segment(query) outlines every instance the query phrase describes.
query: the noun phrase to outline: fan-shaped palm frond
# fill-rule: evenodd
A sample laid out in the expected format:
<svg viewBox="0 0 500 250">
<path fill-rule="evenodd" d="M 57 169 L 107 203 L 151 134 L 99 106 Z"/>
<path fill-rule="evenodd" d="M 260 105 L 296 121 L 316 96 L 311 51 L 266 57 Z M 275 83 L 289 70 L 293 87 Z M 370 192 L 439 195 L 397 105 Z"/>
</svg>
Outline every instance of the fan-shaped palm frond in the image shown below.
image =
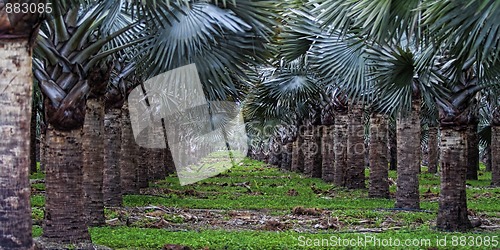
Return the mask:
<svg viewBox="0 0 500 250">
<path fill-rule="evenodd" d="M 424 15 L 425 20 L 425 24 L 430 26 L 430 30 L 439 41 L 451 48 L 451 54 L 458 57 L 463 64 L 470 58 L 475 56 L 480 64 L 485 61 L 495 61 L 499 59 L 500 52 L 499 48 L 500 44 L 500 8 L 500 2 L 494 0 L 476 1 L 468 1 L 462 0 L 456 1 L 452 0 L 440 1 L 435 0 L 428 1 Z"/>
<path fill-rule="evenodd" d="M 222 1 L 222 5 L 219 4 L 217 0 L 212 0 L 211 2 L 225 9 L 228 9 L 235 13 L 239 18 L 252 27 L 252 32 L 257 35 L 259 39 L 263 39 L 267 42 L 271 42 L 278 24 L 277 20 L 279 16 L 276 11 L 283 6 L 280 2 L 269 0 L 244 0 Z"/>
<path fill-rule="evenodd" d="M 206 2 L 194 2 L 189 6 L 181 6 L 177 8 L 171 8 L 172 15 L 164 18 L 173 25 L 158 29 L 155 37 L 145 51 L 147 55 L 143 58 L 140 68 L 140 72 L 146 72 L 144 78 L 148 78 L 178 67 L 194 63 L 196 64 L 208 98 L 214 100 L 238 99 L 242 95 L 238 89 L 246 77 L 246 70 L 252 70 L 251 66 L 261 64 L 266 62 L 267 53 L 265 49 L 264 39 L 256 38 L 255 32 L 256 28 L 247 23 L 229 8 L 225 9 Z M 249 11 L 247 15 L 260 16 Z"/>
<path fill-rule="evenodd" d="M 262 76 L 262 81 L 255 86 L 249 94 L 245 103 L 247 116 L 255 118 L 275 118 L 285 120 L 300 117 L 306 117 L 311 111 L 311 106 L 317 106 L 322 98 L 325 98 L 322 83 L 320 79 L 311 69 L 304 58 L 300 58 L 288 64 L 283 64 L 278 68 L 269 68 L 265 70 Z"/>
<path fill-rule="evenodd" d="M 287 12 L 283 14 L 285 24 L 283 29 L 278 38 L 280 56 L 289 62 L 293 61 L 306 55 L 309 51 L 313 43 L 313 38 L 317 36 L 317 32 L 319 29 L 318 25 L 309 14 L 308 10 L 303 7 L 299 9 L 291 9 Z"/>
<path fill-rule="evenodd" d="M 340 31 L 342 35 L 353 33 L 375 42 L 382 44 L 387 44 L 400 43 L 402 39 L 419 35 L 419 28 L 420 14 L 419 5 L 421 0 L 400 1 L 396 0 L 349 0 L 347 1 L 333 0 L 322 1 L 318 0 L 312 0 L 319 5 L 314 9 L 318 14 L 318 19 L 323 21 L 323 25 L 332 32 L 336 32 Z"/>
</svg>

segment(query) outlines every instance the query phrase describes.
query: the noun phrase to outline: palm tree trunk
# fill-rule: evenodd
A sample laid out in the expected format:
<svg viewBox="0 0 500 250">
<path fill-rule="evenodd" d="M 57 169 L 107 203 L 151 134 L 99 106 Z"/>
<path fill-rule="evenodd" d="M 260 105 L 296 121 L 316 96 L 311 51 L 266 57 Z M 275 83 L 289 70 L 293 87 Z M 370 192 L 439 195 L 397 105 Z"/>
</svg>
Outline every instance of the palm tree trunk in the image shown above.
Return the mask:
<svg viewBox="0 0 500 250">
<path fill-rule="evenodd" d="M 103 183 L 103 195 L 104 205 L 110 207 L 118 207 L 122 205 L 122 200 L 120 180 L 120 165 L 119 165 L 121 154 L 120 155 L 121 143 L 121 109 L 117 108 L 106 108 L 104 122 L 105 128 L 104 139 L 105 137 L 104 146 L 104 160 Z"/>
<path fill-rule="evenodd" d="M 467 159 L 466 155 L 467 145 L 467 129 L 457 130 L 452 127 L 441 127 L 441 145 L 442 149 L 441 156 L 441 189 L 439 199 L 439 207 L 437 219 L 437 227 L 442 230 L 451 231 L 460 231 L 468 229 L 472 227 L 468 217 L 466 193 L 466 173 Z"/>
<path fill-rule="evenodd" d="M 304 143 L 304 174 L 307 176 L 315 178 L 321 178 L 321 147 L 320 126 L 310 125 L 305 128 Z"/>
<path fill-rule="evenodd" d="M 30 150 L 29 129 L 30 124 L 32 80 L 31 50 L 27 39 L 7 40 L 0 39 L 0 87 L 2 91 L 0 101 L 0 179 L 0 248 L 7 249 L 33 249 L 29 177 L 30 161 L 29 154 Z"/>
<path fill-rule="evenodd" d="M 492 170 L 492 154 L 491 145 L 489 145 L 484 149 L 485 151 L 483 159 L 485 166 L 485 171 L 487 172 L 491 172 Z"/>
<path fill-rule="evenodd" d="M 478 124 L 468 125 L 467 134 L 467 163 L 466 180 L 478 180 L 479 158 L 479 139 L 477 131 L 478 129 Z"/>
<path fill-rule="evenodd" d="M 129 113 L 129 106 L 126 100 L 122 108 L 122 136 L 121 140 L 122 142 L 121 146 L 120 169 L 120 173 L 122 194 L 139 194 L 139 186 L 137 182 L 137 172 L 136 151 L 137 145 L 134 138 Z"/>
<path fill-rule="evenodd" d="M 492 181 L 491 185 L 495 187 L 500 187 L 500 126 L 492 126 L 491 131 L 492 129 L 491 135 L 492 133 L 491 144 L 491 163 Z"/>
<path fill-rule="evenodd" d="M 48 147 L 46 142 L 47 140 L 46 127 L 44 126 L 43 125 L 40 129 L 40 144 L 39 148 L 40 152 L 40 170 L 41 172 L 45 172 L 45 168 L 47 155 L 47 147 Z"/>
<path fill-rule="evenodd" d="M 168 124 L 165 121 L 163 117 L 162 120 L 163 133 L 165 137 L 165 144 L 166 148 L 164 149 L 165 159 L 164 157 L 165 162 L 164 163 L 166 168 L 167 174 L 170 174 L 175 173 L 176 169 L 175 168 L 175 164 L 170 147 L 168 141 L 168 136 L 167 138 L 168 133 L 167 132 L 167 128 Z"/>
<path fill-rule="evenodd" d="M 30 172 L 33 173 L 37 172 L 37 112 L 35 100 L 35 94 L 33 90 L 32 99 L 31 117 L 30 122 Z"/>
<path fill-rule="evenodd" d="M 347 124 L 349 119 L 347 112 L 338 112 L 336 115 L 334 129 L 335 127 L 334 138 L 334 157 L 335 155 L 334 164 L 334 184 L 338 186 L 345 186 L 345 172 L 347 168 L 347 146 L 348 128 Z"/>
<path fill-rule="evenodd" d="M 370 122 L 370 142 L 369 147 L 370 175 L 369 198 L 389 198 L 388 166 L 387 155 L 388 148 L 387 143 L 387 132 L 388 126 L 387 119 L 382 115 L 377 113 L 373 113 Z"/>
<path fill-rule="evenodd" d="M 268 163 L 272 165 L 278 166 L 281 165 L 281 154 L 282 148 L 281 144 L 278 139 L 274 138 L 271 143 L 270 146 L 270 150 L 268 159 Z"/>
<path fill-rule="evenodd" d="M 327 182 L 334 182 L 334 163 L 335 159 L 334 150 L 334 138 L 335 128 L 333 124 L 327 124 L 322 127 L 321 149 L 322 155 L 322 179 Z"/>
<path fill-rule="evenodd" d="M 149 180 L 162 180 L 166 178 L 167 174 L 167 170 L 165 164 L 165 152 L 164 148 L 160 148 L 159 145 L 163 142 L 165 137 L 163 127 L 156 125 L 151 128 L 149 135 L 150 145 L 154 144 L 158 145 L 153 148 L 145 149 L 149 151 L 149 160 L 148 158 L 149 165 L 149 170 L 147 174 Z M 148 180 L 142 176 L 144 173 L 138 173 L 138 177 L 142 180 Z M 145 183 L 140 182 L 140 187 L 147 187 L 147 182 Z M 139 172 L 143 169 L 144 168 L 139 168 Z M 187 162 L 187 159 L 184 161 L 182 162 Z"/>
<path fill-rule="evenodd" d="M 396 124 L 395 120 L 389 122 L 388 137 L 390 163 L 389 164 L 389 169 L 392 170 L 397 170 L 397 161 L 398 163 L 397 154 L 397 141 Z"/>
<path fill-rule="evenodd" d="M 137 155 L 137 184 L 139 188 L 143 188 L 147 187 L 150 180 L 152 181 L 155 180 L 154 175 L 152 171 L 152 167 L 155 163 L 150 159 L 153 157 L 153 153 L 150 149 L 142 147 L 138 145 L 133 149 L 136 151 L 135 155 Z"/>
<path fill-rule="evenodd" d="M 45 218 L 43 226 L 43 237 L 50 241 L 61 243 L 71 243 L 90 242 L 90 238 L 87 228 L 87 221 L 84 211 L 84 200 L 82 183 L 83 179 L 82 169 L 83 161 L 81 152 L 82 148 L 81 142 L 82 138 L 81 133 L 81 129 L 77 129 L 69 131 L 62 131 L 55 129 L 50 124 L 47 130 L 48 136 L 48 144 L 49 156 L 46 167 L 46 195 Z"/>
<path fill-rule="evenodd" d="M 145 174 L 140 171 L 144 168 L 139 168 L 138 176 L 140 180 L 139 186 L 144 187 L 144 185 L 143 181 L 149 179 L 154 181 L 155 180 L 162 180 L 166 178 L 167 174 L 166 168 L 164 164 L 165 163 L 165 159 L 164 154 L 165 153 L 164 149 L 158 149 L 154 148 L 156 149 L 147 149 L 149 152 L 150 157 L 148 163 L 149 161 L 149 170 L 147 173 L 147 177 L 149 178 L 143 178 L 143 174 Z M 147 188 L 147 183 L 146 186 Z"/>
<path fill-rule="evenodd" d="M 293 142 L 292 163 L 291 167 L 291 171 L 295 172 L 299 172 L 299 173 L 304 171 L 304 158 L 302 149 L 303 143 L 303 138 L 300 126 L 299 128 L 299 132 L 297 132 L 297 136 L 295 141 Z"/>
<path fill-rule="evenodd" d="M 429 150 L 428 157 L 428 172 L 431 173 L 437 173 L 438 165 L 439 150 L 438 147 L 438 128 L 434 126 L 430 126 L 428 132 L 428 152 Z"/>
<path fill-rule="evenodd" d="M 365 148 L 364 137 L 363 114 L 363 106 L 359 104 L 354 104 L 349 106 L 349 111 L 348 118 L 349 116 L 347 145 L 347 165 L 345 181 L 345 187 L 352 189 L 361 189 L 366 188 L 365 183 Z"/>
<path fill-rule="evenodd" d="M 410 113 L 407 117 L 399 117 L 397 121 L 397 143 L 398 161 L 397 172 L 398 176 L 397 181 L 396 202 L 395 207 L 397 208 L 420 209 L 419 194 L 419 182 L 418 177 L 420 166 L 420 158 L 421 152 L 420 139 L 421 135 L 420 122 L 420 100 L 415 98 L 412 102 L 412 109 Z"/>
<path fill-rule="evenodd" d="M 280 166 L 281 170 L 289 171 L 291 170 L 292 158 L 293 142 L 291 142 L 289 138 L 285 138 L 285 140 L 282 145 L 283 150 L 282 151 L 282 159 L 281 164 Z"/>
<path fill-rule="evenodd" d="M 312 177 L 313 173 L 314 161 L 315 154 L 314 156 L 314 145 L 312 145 L 313 137 L 312 125 L 305 125 L 304 128 L 304 140 L 303 145 L 304 145 L 303 149 L 304 159 L 304 170 L 303 174 L 309 177 Z"/>
<path fill-rule="evenodd" d="M 86 201 L 85 212 L 88 219 L 88 226 L 97 226 L 105 224 L 104 212 L 103 193 L 102 188 L 103 182 L 104 160 L 104 100 L 101 98 L 96 99 L 92 98 L 87 100 L 87 105 L 84 124 L 83 127 L 82 143 L 83 153 L 83 190 Z"/>
<path fill-rule="evenodd" d="M 314 158 L 313 177 L 317 178 L 321 178 L 322 176 L 322 153 L 321 149 L 322 149 L 321 143 L 322 127 L 321 125 L 314 125 L 313 128 L 313 137 L 315 145 L 316 151 L 316 157 Z"/>
</svg>

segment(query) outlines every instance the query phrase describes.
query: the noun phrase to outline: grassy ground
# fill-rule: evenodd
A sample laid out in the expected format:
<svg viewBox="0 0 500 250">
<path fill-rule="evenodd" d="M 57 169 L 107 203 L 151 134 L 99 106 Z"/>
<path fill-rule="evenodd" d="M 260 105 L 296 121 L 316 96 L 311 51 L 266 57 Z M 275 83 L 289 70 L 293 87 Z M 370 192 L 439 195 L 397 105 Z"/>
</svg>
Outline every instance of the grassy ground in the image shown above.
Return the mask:
<svg viewBox="0 0 500 250">
<path fill-rule="evenodd" d="M 285 173 L 257 161 L 245 159 L 241 164 L 218 176 L 187 186 L 181 186 L 175 175 L 151 184 L 149 188 L 141 190 L 141 195 L 129 195 L 124 197 L 124 208 L 106 208 L 107 226 L 90 229 L 94 243 L 108 246 L 117 249 L 160 249 L 166 244 L 180 244 L 199 249 L 317 249 L 319 245 L 328 248 L 363 249 L 367 248 L 384 249 L 391 245 L 395 249 L 405 248 L 414 249 L 500 249 L 500 188 L 489 188 L 490 174 L 480 171 L 480 181 L 468 181 L 468 203 L 470 218 L 475 221 L 479 221 L 482 225 L 467 233 L 445 233 L 434 230 L 438 205 L 439 177 L 431 174 L 420 174 L 421 211 L 399 211 L 393 209 L 395 199 L 371 199 L 367 197 L 367 190 L 347 190 L 335 187 L 318 179 L 306 178 L 294 173 Z M 35 236 L 40 236 L 44 202 L 44 183 L 33 183 L 32 201 Z M 33 174 L 31 179 L 42 179 L 43 174 Z M 390 172 L 390 178 L 396 180 L 396 172 Z M 395 185 L 391 185 L 391 194 L 395 194 Z"/>
</svg>

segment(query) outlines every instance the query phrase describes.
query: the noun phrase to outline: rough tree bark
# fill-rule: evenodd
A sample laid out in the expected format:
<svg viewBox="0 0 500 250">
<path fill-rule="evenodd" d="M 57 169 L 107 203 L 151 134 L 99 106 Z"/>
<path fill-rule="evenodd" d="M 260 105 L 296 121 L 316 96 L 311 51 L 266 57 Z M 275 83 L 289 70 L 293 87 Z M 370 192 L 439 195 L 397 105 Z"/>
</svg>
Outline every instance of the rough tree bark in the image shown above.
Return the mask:
<svg viewBox="0 0 500 250">
<path fill-rule="evenodd" d="M 492 128 L 491 151 L 492 151 L 491 158 L 491 164 L 492 180 L 491 185 L 496 187 L 500 187 L 500 126 L 496 125 L 495 124 Z"/>
<path fill-rule="evenodd" d="M 483 150 L 485 150 L 484 157 L 483 155 L 483 159 L 485 166 L 485 171 L 487 172 L 491 172 L 492 170 L 492 154 L 491 145 L 489 145 Z"/>
<path fill-rule="evenodd" d="M 171 174 L 176 172 L 175 164 L 173 158 L 168 141 L 168 139 L 167 134 L 168 136 L 167 130 L 168 124 L 166 123 L 164 118 L 162 118 L 162 123 L 163 131 L 165 138 L 165 144 L 166 148 L 164 149 L 165 153 L 165 157 L 164 158 L 165 162 L 164 163 L 166 168 L 167 174 Z"/>
<path fill-rule="evenodd" d="M 137 145 L 134 138 L 129 113 L 129 106 L 126 100 L 122 108 L 122 133 L 121 142 L 120 173 L 122 194 L 139 194 L 139 186 L 137 182 L 137 166 L 136 149 Z"/>
<path fill-rule="evenodd" d="M 389 198 L 388 166 L 388 162 L 387 157 L 388 153 L 387 138 L 387 130 L 388 126 L 387 119 L 382 115 L 377 113 L 373 113 L 370 120 L 370 148 L 369 152 L 370 170 L 370 174 L 369 197 L 374 198 Z"/>
<path fill-rule="evenodd" d="M 152 180 L 152 181 L 165 179 L 167 175 L 167 170 L 165 164 L 165 150 L 162 148 L 150 148 L 148 149 L 143 149 L 148 151 L 149 158 L 147 160 L 148 165 L 146 169 L 139 167 L 138 170 L 139 170 L 138 175 L 140 181 L 139 184 L 142 187 L 147 186 L 147 181 L 145 186 L 144 184 L 144 180 Z M 150 127 L 151 131 L 149 134 L 150 140 L 158 140 L 159 135 L 161 135 L 161 138 L 164 138 L 163 127 L 159 126 Z M 146 173 L 140 170 L 147 170 Z M 148 176 L 143 176 L 145 174 Z"/>
<path fill-rule="evenodd" d="M 389 152 L 389 156 L 390 160 L 389 167 L 390 170 L 397 170 L 397 164 L 398 160 L 397 155 L 397 141 L 396 122 L 397 121 L 393 120 L 389 122 L 388 136 Z"/>
<path fill-rule="evenodd" d="M 335 102 L 333 98 L 322 110 L 321 117 L 322 131 L 321 135 L 322 171 L 322 179 L 327 182 L 334 182 L 334 167 L 335 155 L 334 151 L 335 117 Z"/>
<path fill-rule="evenodd" d="M 277 166 L 281 165 L 281 159 L 282 155 L 281 154 L 282 148 L 281 143 L 280 143 L 278 138 L 274 138 L 272 142 L 270 144 L 268 162 L 269 164 Z"/>
<path fill-rule="evenodd" d="M 33 173 L 37 172 L 37 111 L 36 107 L 37 103 L 35 103 L 35 94 L 33 90 L 32 99 L 32 106 L 31 110 L 30 127 L 30 172 Z"/>
<path fill-rule="evenodd" d="M 41 172 L 45 172 L 46 161 L 47 155 L 47 148 L 48 146 L 46 142 L 47 140 L 46 126 L 45 125 L 40 127 L 40 148 L 39 146 L 40 154 L 40 170 Z"/>
<path fill-rule="evenodd" d="M 428 172 L 431 173 L 437 173 L 439 157 L 438 138 L 438 128 L 434 126 L 429 126 L 428 137 L 428 148 L 429 152 L 428 157 L 429 155 L 428 164 Z"/>
<path fill-rule="evenodd" d="M 283 142 L 282 145 L 282 157 L 281 155 L 282 160 L 280 165 L 280 169 L 282 170 L 289 171 L 291 170 L 292 160 L 293 143 L 290 138 L 286 137 Z"/>
<path fill-rule="evenodd" d="M 302 125 L 300 125 L 299 124 L 296 138 L 293 144 L 292 160 L 291 171 L 295 172 L 299 172 L 299 173 L 304 171 L 304 157 L 302 149 L 303 145 L 303 138 Z"/>
<path fill-rule="evenodd" d="M 304 174 L 309 177 L 317 178 L 321 178 L 321 147 L 320 142 L 321 144 L 320 131 L 320 126 L 314 125 L 309 125 L 305 128 L 304 143 L 304 150 L 303 148 L 304 156 Z"/>
<path fill-rule="evenodd" d="M 30 122 L 32 81 L 31 50 L 27 39 L 19 39 L 5 40 L 0 37 L 0 89 L 3 90 L 0 94 L 0 187 L 0 248 L 11 249 L 33 249 L 29 177 L 30 161 L 29 157 L 30 147 Z M 0 36 L 2 26 L 0 22 Z"/>
<path fill-rule="evenodd" d="M 322 154 L 322 179 L 327 182 L 333 182 L 334 178 L 334 163 L 335 159 L 334 148 L 334 136 L 335 128 L 333 124 L 325 124 L 322 128 L 321 150 Z"/>
<path fill-rule="evenodd" d="M 83 186 L 84 196 L 86 200 L 85 209 L 85 213 L 88 219 L 88 226 L 99 226 L 105 224 L 104 212 L 103 193 L 102 189 L 103 181 L 104 159 L 104 100 L 101 98 L 93 99 L 87 100 L 87 105 L 85 119 L 82 132 L 83 164 Z"/>
<path fill-rule="evenodd" d="M 478 124 L 474 122 L 473 124 L 469 125 L 466 132 L 467 134 L 467 159 L 467 163 L 466 180 L 478 180 L 479 158 L 479 145 L 478 128 Z"/>
<path fill-rule="evenodd" d="M 73 243 L 90 242 L 90 238 L 87 228 L 87 222 L 84 211 L 83 186 L 82 160 L 81 129 L 76 129 L 68 131 L 63 131 L 56 129 L 49 125 L 47 130 L 49 155 L 46 168 L 46 194 L 45 217 L 43 228 L 43 237 L 51 241 L 62 243 Z"/>
<path fill-rule="evenodd" d="M 345 181 L 345 186 L 350 189 L 362 189 L 366 188 L 365 183 L 365 168 L 366 164 L 365 159 L 364 128 L 363 121 L 363 105 L 359 104 L 353 104 L 349 106 L 349 113 L 347 145 L 347 165 Z"/>
<path fill-rule="evenodd" d="M 461 231 L 469 229 L 472 227 L 471 223 L 468 218 L 466 191 L 465 185 L 466 181 L 467 158 L 465 154 L 467 146 L 467 128 L 457 129 L 451 127 L 441 127 L 441 145 L 442 149 L 441 154 L 441 188 L 439 198 L 439 207 L 437 219 L 437 227 L 442 230 L 451 231 Z"/>
<path fill-rule="evenodd" d="M 334 128 L 335 128 L 334 135 L 334 153 L 335 157 L 334 164 L 334 184 L 338 186 L 345 186 L 345 175 L 347 167 L 347 149 L 348 125 L 349 118 L 347 114 L 347 110 L 345 108 L 344 110 L 338 109 L 336 113 L 335 123 Z"/>
<path fill-rule="evenodd" d="M 118 207 L 122 205 L 122 200 L 120 180 L 120 169 L 119 164 L 121 156 L 120 152 L 121 148 L 121 108 L 114 108 L 107 104 L 105 111 L 104 125 L 105 129 L 104 138 L 104 160 L 103 183 L 103 198 L 105 206 L 112 207 Z"/>
<path fill-rule="evenodd" d="M 397 120 L 397 143 L 398 161 L 397 172 L 398 176 L 397 181 L 396 201 L 395 208 L 420 209 L 419 192 L 419 182 L 418 177 L 420 166 L 420 159 L 421 151 L 420 140 L 421 136 L 420 121 L 420 98 L 413 98 L 411 112 L 405 117 L 400 116 Z"/>
</svg>

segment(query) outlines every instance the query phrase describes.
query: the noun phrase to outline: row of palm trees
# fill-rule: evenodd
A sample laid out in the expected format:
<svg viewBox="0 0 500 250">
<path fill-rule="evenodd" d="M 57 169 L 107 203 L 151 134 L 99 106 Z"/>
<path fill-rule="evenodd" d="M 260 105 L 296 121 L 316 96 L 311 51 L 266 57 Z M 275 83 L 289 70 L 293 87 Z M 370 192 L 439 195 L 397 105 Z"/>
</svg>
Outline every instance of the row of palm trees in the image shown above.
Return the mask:
<svg viewBox="0 0 500 250">
<path fill-rule="evenodd" d="M 496 35 L 500 27 L 497 23 L 500 4 L 496 1 L 387 1 L 300 1 L 283 15 L 284 30 L 280 35 L 280 63 L 263 75 L 264 80 L 258 83 L 250 94 L 248 114 L 260 123 L 253 123 L 259 128 L 283 120 L 286 126 L 278 126 L 276 130 L 296 130 L 306 123 L 306 130 L 315 130 L 321 123 L 319 114 L 332 100 L 336 108 L 333 143 L 336 147 L 334 163 L 334 183 L 352 188 L 364 187 L 364 163 L 362 155 L 357 155 L 353 147 L 362 145 L 362 126 L 359 105 L 366 105 L 373 118 L 371 126 L 381 132 L 379 115 L 388 115 L 396 120 L 398 171 L 398 188 L 396 194 L 396 207 L 419 209 L 418 178 L 420 158 L 421 119 L 435 130 L 436 124 L 440 126 L 441 150 L 441 190 L 437 227 L 446 230 L 464 230 L 471 227 L 467 214 L 465 187 L 466 177 L 477 178 L 478 155 L 477 134 L 481 99 L 489 99 L 488 105 L 497 107 L 499 71 L 498 48 L 500 38 Z M 321 165 L 311 161 L 310 143 L 317 144 L 316 132 L 306 132 L 295 144 L 303 143 L 304 169 L 294 166 L 293 159 L 301 158 L 292 155 L 292 169 L 296 168 L 311 176 L 320 177 Z M 380 157 L 386 153 L 380 147 L 370 151 L 372 159 L 382 160 L 369 166 L 382 178 L 386 178 L 387 162 Z M 283 148 L 288 149 L 296 134 L 280 137 Z M 492 164 L 493 173 L 492 185 L 498 185 L 498 167 Z M 497 143 L 496 128 L 492 128 L 491 147 Z M 331 141 L 327 129 L 323 128 L 324 137 Z M 383 142 L 373 135 L 373 143 Z M 289 157 L 284 156 L 282 160 L 286 166 Z M 316 165 L 316 171 L 310 171 L 311 165 Z M 347 131 L 347 138 L 340 137 Z M 324 168 L 327 175 L 332 171 Z M 345 122 L 346 112 L 349 122 Z M 290 124 L 290 113 L 293 117 Z"/>
<path fill-rule="evenodd" d="M 143 184 L 146 173 L 136 173 L 146 168 L 137 168 L 131 126 L 128 118 L 126 98 L 128 92 L 152 76 L 190 63 L 196 63 L 208 98 L 214 100 L 226 99 L 237 100 L 242 96 L 247 78 L 244 72 L 256 65 L 265 63 L 268 52 L 266 42 L 271 40 L 275 21 L 272 10 L 275 4 L 270 1 L 221 1 L 170 2 L 164 1 L 118 1 L 73 1 L 61 3 L 53 2 L 54 13 L 43 22 L 39 14 L 6 13 L 3 1 L 0 6 L 1 15 L 18 20 L 34 21 L 18 29 L 8 20 L 2 20 L 2 43 L 18 45 L 14 49 L 2 51 L 9 58 L 19 50 L 25 53 L 24 58 L 15 58 L 19 68 L 27 71 L 25 75 L 11 76 L 12 81 L 24 76 L 19 83 L 20 87 L 9 100 L 14 104 L 22 101 L 14 99 L 31 92 L 26 83 L 31 81 L 31 60 L 32 42 L 36 40 L 33 63 L 34 75 L 44 96 L 45 135 L 42 162 L 46 172 L 46 200 L 43 238 L 59 243 L 91 241 L 86 226 L 103 224 L 103 204 L 120 205 L 121 193 L 134 193 Z M 5 163 L 12 167 L 3 171 L 22 184 L 13 183 L 14 190 L 9 192 L 2 190 L 2 199 L 14 205 L 2 207 L 2 230 L 0 238 L 0 245 L 18 249 L 32 248 L 29 191 L 25 166 L 28 160 L 22 161 L 25 150 Z M 24 150 L 19 143 L 26 142 L 27 131 L 19 130 L 19 136 L 13 137 L 5 150 Z M 25 114 L 17 110 L 11 120 L 24 122 Z M 153 171 L 166 171 L 162 161 Z M 22 46 L 16 44 L 14 38 L 24 39 Z M 31 98 L 22 99 L 23 105 L 30 105 Z M 27 128 L 24 124 L 13 124 L 16 129 Z M 118 156 L 122 156 L 122 164 L 117 164 Z M 154 158 L 165 153 L 156 151 Z M 29 61 L 29 66 L 22 64 L 23 60 Z M 23 112 L 31 109 L 21 106 Z M 240 50 L 236 55 L 230 51 Z M 29 32 L 21 28 L 30 27 Z M 3 86 L 11 83 L 2 81 Z"/>
<path fill-rule="evenodd" d="M 402 4 L 398 1 L 286 1 L 282 2 L 241 0 L 235 1 L 86 1 L 72 0 L 63 2 L 53 1 L 54 11 L 44 22 L 41 15 L 25 13 L 7 14 L 1 1 L 0 37 L 4 62 L 0 62 L 1 89 L 8 90 L 0 114 L 6 121 L 2 126 L 2 143 L 0 147 L 2 165 L 0 207 L 0 245 L 19 249 L 32 248 L 28 182 L 29 144 L 29 122 L 31 106 L 31 52 L 35 41 L 34 75 L 44 96 L 45 136 L 46 203 L 44 237 L 55 242 L 90 241 L 86 226 L 103 223 L 103 205 L 120 205 L 120 193 L 136 193 L 138 188 L 147 184 L 145 168 L 133 163 L 137 152 L 128 117 L 127 93 L 147 79 L 166 71 L 195 62 L 208 99 L 239 102 L 244 105 L 250 133 L 270 124 L 286 124 L 275 129 L 282 135 L 273 145 L 283 144 L 288 153 L 285 169 L 298 170 L 314 177 L 323 177 L 347 188 L 364 188 L 364 145 L 363 106 L 370 109 L 373 133 L 370 138 L 371 195 L 386 197 L 385 179 L 387 174 L 385 136 L 386 114 L 397 119 L 398 183 L 396 207 L 419 208 L 418 181 L 417 177 L 420 161 L 420 120 L 424 113 L 437 115 L 441 133 L 441 172 L 442 180 L 438 227 L 447 230 L 459 230 L 471 227 L 466 215 L 465 184 L 467 131 L 475 124 L 474 103 L 487 90 L 493 101 L 498 80 L 498 32 L 499 3 L 492 1 L 455 1 L 415 0 Z M 166 151 L 149 151 L 153 158 L 167 158 L 153 163 L 152 172 L 168 172 L 163 162 L 172 162 Z M 494 153 L 498 148 L 499 119 L 493 119 L 491 149 Z M 493 183 L 498 183 L 498 159 L 492 152 Z M 268 138 L 255 135 L 253 142 L 268 142 Z M 319 148 L 322 143 L 334 140 L 331 148 Z M 297 137 L 297 129 L 306 136 Z"/>
</svg>

